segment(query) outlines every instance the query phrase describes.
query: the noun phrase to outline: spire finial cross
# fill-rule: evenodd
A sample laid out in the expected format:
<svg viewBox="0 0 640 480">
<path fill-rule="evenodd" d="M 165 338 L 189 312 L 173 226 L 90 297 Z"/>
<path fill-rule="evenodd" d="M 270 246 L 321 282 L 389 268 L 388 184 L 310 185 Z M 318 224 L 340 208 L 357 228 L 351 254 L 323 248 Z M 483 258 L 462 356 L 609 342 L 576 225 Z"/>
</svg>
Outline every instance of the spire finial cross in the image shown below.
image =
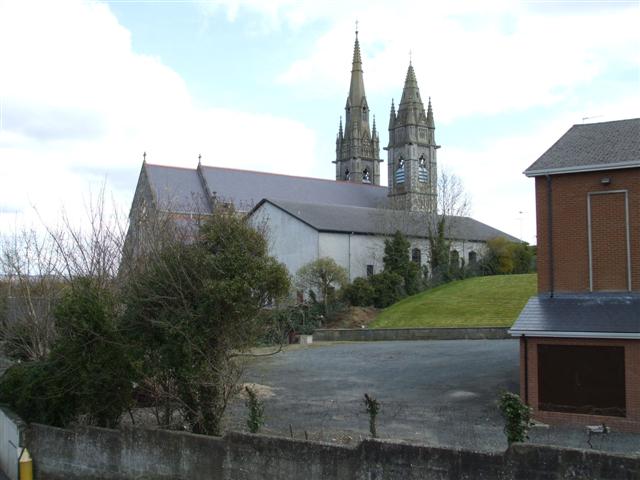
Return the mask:
<svg viewBox="0 0 640 480">
<path fill-rule="evenodd" d="M 410 65 L 412 64 L 412 50 L 410 49 L 409 51 Z"/>
<path fill-rule="evenodd" d="M 357 19 L 355 22 L 356 29 L 355 30 L 356 36 L 358 35 L 359 27 L 359 22 Z"/>
<path fill-rule="evenodd" d="M 202 156 L 200 153 L 198 156 L 199 163 L 200 163 Z"/>
<path fill-rule="evenodd" d="M 146 161 L 146 156 L 147 156 L 146 152 L 147 151 L 143 152 L 143 161 Z"/>
</svg>

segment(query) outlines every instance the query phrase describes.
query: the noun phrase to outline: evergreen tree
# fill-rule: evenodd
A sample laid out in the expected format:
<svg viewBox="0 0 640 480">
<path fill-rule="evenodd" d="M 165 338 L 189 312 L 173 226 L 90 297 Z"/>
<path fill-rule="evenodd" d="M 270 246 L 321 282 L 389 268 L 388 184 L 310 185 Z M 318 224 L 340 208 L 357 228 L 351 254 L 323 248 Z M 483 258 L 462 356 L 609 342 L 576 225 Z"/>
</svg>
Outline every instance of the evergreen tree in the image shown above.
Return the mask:
<svg viewBox="0 0 640 480">
<path fill-rule="evenodd" d="M 402 277 L 404 290 L 407 295 L 411 295 L 417 293 L 420 289 L 420 266 L 411 260 L 410 253 L 410 243 L 402 233 L 398 230 L 390 240 L 385 240 L 385 254 L 383 258 L 385 272 L 394 273 Z"/>
</svg>

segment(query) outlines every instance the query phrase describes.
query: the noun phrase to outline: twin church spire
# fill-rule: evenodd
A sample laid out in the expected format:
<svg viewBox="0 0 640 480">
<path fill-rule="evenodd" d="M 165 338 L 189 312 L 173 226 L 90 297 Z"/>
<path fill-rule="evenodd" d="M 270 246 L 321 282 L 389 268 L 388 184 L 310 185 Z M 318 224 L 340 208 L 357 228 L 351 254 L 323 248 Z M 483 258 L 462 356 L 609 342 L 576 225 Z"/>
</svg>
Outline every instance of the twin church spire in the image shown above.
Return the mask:
<svg viewBox="0 0 640 480">
<path fill-rule="evenodd" d="M 426 112 L 422 101 L 413 65 L 410 61 L 401 98 L 397 111 L 392 100 L 389 125 L 388 163 L 390 207 L 404 210 L 421 211 L 435 211 L 436 201 L 435 197 L 436 161 L 435 127 L 430 99 Z M 345 107 L 344 129 L 341 116 L 336 143 L 336 180 L 376 185 L 380 185 L 380 165 L 379 138 L 374 117 L 370 128 L 370 112 L 365 92 L 362 63 L 358 32 L 356 31 L 352 63 L 350 88 Z"/>
<path fill-rule="evenodd" d="M 336 144 L 336 180 L 350 181 L 356 183 L 362 183 L 380 185 L 380 165 L 382 161 L 379 157 L 379 138 L 374 119 L 372 130 L 370 126 L 370 112 L 365 91 L 361 55 L 357 30 L 356 35 L 352 64 L 350 88 L 345 107 L 345 123 L 343 132 L 341 119 Z"/>
</svg>

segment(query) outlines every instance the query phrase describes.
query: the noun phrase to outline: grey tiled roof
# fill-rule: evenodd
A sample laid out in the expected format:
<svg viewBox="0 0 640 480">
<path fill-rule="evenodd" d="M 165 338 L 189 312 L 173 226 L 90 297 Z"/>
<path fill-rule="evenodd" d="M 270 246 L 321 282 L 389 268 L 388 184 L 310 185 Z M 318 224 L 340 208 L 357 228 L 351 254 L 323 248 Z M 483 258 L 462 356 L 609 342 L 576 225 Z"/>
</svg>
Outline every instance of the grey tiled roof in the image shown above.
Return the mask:
<svg viewBox="0 0 640 480">
<path fill-rule="evenodd" d="M 265 199 L 256 208 L 265 202 L 269 202 L 296 217 L 319 231 L 371 234 L 392 235 L 397 229 L 409 236 L 422 237 L 428 237 L 428 226 L 432 218 L 429 214 L 418 212 L 408 212 L 379 208 L 370 208 L 345 205 L 332 205 L 317 203 L 293 202 L 274 199 Z M 460 240 L 475 240 L 484 241 L 497 237 L 504 237 L 512 241 L 518 240 L 514 237 L 469 217 L 449 217 L 447 223 L 450 227 L 446 233 L 448 238 Z"/>
<path fill-rule="evenodd" d="M 210 213 L 210 209 L 204 189 L 196 170 L 184 168 L 154 165 L 146 163 L 144 167 L 159 209 L 176 213 Z"/>
<path fill-rule="evenodd" d="M 387 199 L 387 188 L 383 187 L 330 180 L 215 167 L 200 166 L 201 177 L 197 169 L 189 169 L 146 164 L 147 173 L 158 202 L 162 209 L 173 211 L 198 213 L 209 212 L 208 198 L 214 194 L 219 201 L 233 202 L 238 211 L 247 211 L 264 198 L 273 198 L 291 201 L 301 201 L 374 207 L 385 206 Z"/>
<path fill-rule="evenodd" d="M 590 124 L 574 125 L 534 163 L 524 173 L 528 176 L 533 176 L 546 174 L 636 167 L 640 167 L 640 118 Z"/>
<path fill-rule="evenodd" d="M 512 335 L 538 336 L 628 338 L 640 338 L 640 295 L 634 294 L 587 294 L 583 295 L 563 295 L 552 298 L 541 295 L 530 299 L 510 331 Z"/>
<path fill-rule="evenodd" d="M 290 201 L 316 202 L 334 204 L 341 204 L 372 207 L 382 206 L 386 203 L 387 188 L 383 187 L 331 180 L 275 174 L 270 173 L 203 166 L 202 171 L 210 193 L 216 192 L 217 196 L 224 199 L 232 199 L 239 210 L 248 210 L 264 198 L 273 198 Z"/>
</svg>

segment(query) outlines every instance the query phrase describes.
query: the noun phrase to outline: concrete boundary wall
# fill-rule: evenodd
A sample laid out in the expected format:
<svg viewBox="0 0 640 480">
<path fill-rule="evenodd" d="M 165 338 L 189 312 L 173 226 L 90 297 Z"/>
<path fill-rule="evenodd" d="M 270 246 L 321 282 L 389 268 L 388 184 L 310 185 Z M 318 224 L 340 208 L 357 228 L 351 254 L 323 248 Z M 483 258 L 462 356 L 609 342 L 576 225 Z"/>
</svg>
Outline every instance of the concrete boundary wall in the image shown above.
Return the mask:
<svg viewBox="0 0 640 480">
<path fill-rule="evenodd" d="M 254 480 L 466 480 L 482 480 L 497 479 L 532 480 L 553 479 L 610 480 L 640 478 L 640 459 L 585 450 L 555 448 L 517 443 L 504 453 L 485 453 L 386 441 L 366 440 L 353 447 L 267 436 L 231 432 L 221 438 L 166 431 L 127 428 L 114 430 L 86 427 L 69 430 L 34 424 L 29 427 L 27 443 L 34 459 L 36 480 L 122 480 L 135 478 L 141 480 L 189 479 Z"/>
<path fill-rule="evenodd" d="M 20 418 L 8 409 L 4 407 L 0 407 L 0 470 L 11 480 L 18 480 L 18 460 L 25 440 L 24 436 L 27 426 Z"/>
<path fill-rule="evenodd" d="M 345 329 L 316 329 L 313 335 L 313 341 L 371 341 L 444 340 L 465 339 L 469 340 L 486 339 L 507 339 L 512 338 L 508 333 L 508 328 L 496 327 L 483 327 L 479 328 L 415 328 Z"/>
</svg>

